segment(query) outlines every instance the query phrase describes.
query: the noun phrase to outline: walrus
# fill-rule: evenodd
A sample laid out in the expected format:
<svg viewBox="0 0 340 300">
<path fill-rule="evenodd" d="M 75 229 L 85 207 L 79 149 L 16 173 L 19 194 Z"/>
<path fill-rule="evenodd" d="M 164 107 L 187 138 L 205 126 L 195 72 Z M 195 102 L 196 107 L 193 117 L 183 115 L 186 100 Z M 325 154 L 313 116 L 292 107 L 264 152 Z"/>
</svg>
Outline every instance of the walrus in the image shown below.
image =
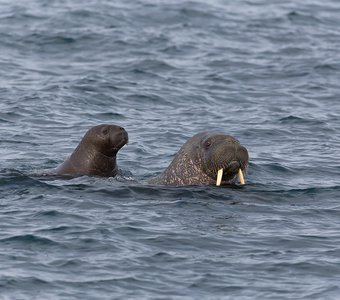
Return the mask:
<svg viewBox="0 0 340 300">
<path fill-rule="evenodd" d="M 94 127 L 88 130 L 72 154 L 60 165 L 56 169 L 57 175 L 90 175 L 106 177 L 114 177 L 117 173 L 118 169 L 116 161 L 117 152 L 128 142 L 128 134 L 124 128 L 116 125 L 103 124 Z"/>
<path fill-rule="evenodd" d="M 240 181 L 244 185 L 243 172 L 247 171 L 249 157 L 247 149 L 241 145 L 239 141 L 232 136 L 217 132 L 202 132 L 195 135 L 186 142 L 177 153 L 168 167 L 159 175 L 149 180 L 149 184 L 174 186 L 191 185 L 223 185 L 236 183 L 238 174 Z"/>
</svg>

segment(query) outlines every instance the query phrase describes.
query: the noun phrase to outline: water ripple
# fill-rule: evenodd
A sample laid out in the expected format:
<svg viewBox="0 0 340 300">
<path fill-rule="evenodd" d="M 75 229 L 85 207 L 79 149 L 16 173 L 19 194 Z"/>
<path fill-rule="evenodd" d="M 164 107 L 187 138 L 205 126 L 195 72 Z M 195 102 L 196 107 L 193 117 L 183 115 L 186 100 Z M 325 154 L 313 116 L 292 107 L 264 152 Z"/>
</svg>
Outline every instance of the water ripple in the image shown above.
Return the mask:
<svg viewBox="0 0 340 300">
<path fill-rule="evenodd" d="M 339 292 L 336 276 L 339 272 L 339 145 L 339 62 L 339 4 L 334 0 L 298 2 L 294 1 L 204 1 L 87 1 L 86 6 L 80 1 L 4 1 L 0 2 L 0 83 L 0 153 L 1 157 L 0 178 L 0 276 L 1 296 L 5 299 L 110 299 L 114 298 L 177 299 L 337 299 Z M 184 142 L 198 131 L 223 131 L 238 138 L 249 150 L 250 160 L 245 187 L 190 186 L 170 187 L 148 185 L 147 180 L 164 170 Z M 88 128 L 101 123 L 114 123 L 123 126 L 129 133 L 129 144 L 120 151 L 117 157 L 120 174 L 115 178 L 54 176 L 52 171 L 73 151 Z"/>
</svg>

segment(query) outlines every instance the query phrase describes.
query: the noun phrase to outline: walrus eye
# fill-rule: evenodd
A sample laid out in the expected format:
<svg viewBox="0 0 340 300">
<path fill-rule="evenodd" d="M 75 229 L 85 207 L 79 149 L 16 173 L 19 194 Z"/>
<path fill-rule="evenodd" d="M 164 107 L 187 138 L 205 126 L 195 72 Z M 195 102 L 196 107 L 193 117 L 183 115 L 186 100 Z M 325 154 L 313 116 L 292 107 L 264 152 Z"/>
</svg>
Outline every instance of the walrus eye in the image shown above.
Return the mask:
<svg viewBox="0 0 340 300">
<path fill-rule="evenodd" d="M 204 142 L 204 146 L 205 148 L 209 148 L 211 144 L 211 140 L 209 139 Z"/>
<path fill-rule="evenodd" d="M 107 135 L 108 133 L 108 129 L 104 129 L 102 132 L 103 135 Z"/>
</svg>

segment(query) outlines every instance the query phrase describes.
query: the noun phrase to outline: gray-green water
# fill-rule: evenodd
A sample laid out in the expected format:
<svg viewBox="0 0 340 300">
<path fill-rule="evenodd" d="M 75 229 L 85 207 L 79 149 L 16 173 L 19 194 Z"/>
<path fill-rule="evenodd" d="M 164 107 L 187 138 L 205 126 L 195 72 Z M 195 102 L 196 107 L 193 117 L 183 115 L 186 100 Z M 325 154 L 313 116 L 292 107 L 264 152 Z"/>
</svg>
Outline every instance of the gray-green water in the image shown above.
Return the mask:
<svg viewBox="0 0 340 300">
<path fill-rule="evenodd" d="M 340 266 L 340 137 L 340 85 L 340 3 L 334 0 L 316 1 L 155 1 L 0 1 L 0 299 L 338 299 Z M 156 187 L 145 184 L 146 180 L 159 173 L 167 166 L 180 146 L 195 133 L 207 130 L 219 130 L 235 136 L 247 147 L 250 155 L 249 173 L 244 188 L 190 187 Z M 107 179 L 84 177 L 69 179 L 41 175 L 44 170 L 54 168 L 68 156 L 88 129 L 100 123 L 114 123 L 122 126 L 129 132 L 130 142 L 117 154 L 122 176 Z"/>
</svg>

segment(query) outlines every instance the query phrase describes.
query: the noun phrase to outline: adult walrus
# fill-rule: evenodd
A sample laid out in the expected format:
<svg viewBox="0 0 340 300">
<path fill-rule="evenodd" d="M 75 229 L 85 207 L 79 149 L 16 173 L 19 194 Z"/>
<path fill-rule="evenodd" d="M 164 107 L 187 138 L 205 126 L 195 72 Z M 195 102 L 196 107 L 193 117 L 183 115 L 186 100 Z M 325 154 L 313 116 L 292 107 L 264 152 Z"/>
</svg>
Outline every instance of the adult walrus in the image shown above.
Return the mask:
<svg viewBox="0 0 340 300">
<path fill-rule="evenodd" d="M 150 180 L 149 183 L 153 184 L 179 186 L 180 185 L 210 185 L 214 184 L 218 185 L 235 183 L 238 174 L 242 185 L 244 183 L 242 171 L 246 171 L 249 158 L 247 149 L 237 140 L 233 137 L 223 133 L 207 132 L 203 132 L 195 135 L 186 142 L 177 153 L 175 157 L 165 171 L 158 176 Z"/>
<path fill-rule="evenodd" d="M 94 127 L 87 131 L 79 144 L 73 152 L 70 157 L 65 160 L 62 164 L 57 167 L 56 172 L 59 175 L 91 175 L 108 177 L 112 177 L 116 175 L 118 170 L 116 159 L 117 152 L 128 142 L 128 135 L 125 129 L 116 125 L 103 124 Z"/>
</svg>

